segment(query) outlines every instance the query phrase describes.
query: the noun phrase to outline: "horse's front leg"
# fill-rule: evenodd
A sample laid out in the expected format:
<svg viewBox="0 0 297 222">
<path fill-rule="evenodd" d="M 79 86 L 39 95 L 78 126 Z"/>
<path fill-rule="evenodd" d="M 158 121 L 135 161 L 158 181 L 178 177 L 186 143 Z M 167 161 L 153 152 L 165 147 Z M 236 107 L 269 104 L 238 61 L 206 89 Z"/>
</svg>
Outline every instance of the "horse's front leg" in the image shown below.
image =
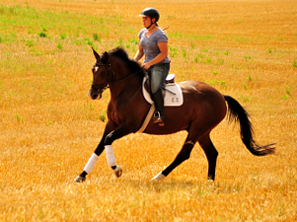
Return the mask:
<svg viewBox="0 0 297 222">
<path fill-rule="evenodd" d="M 92 171 L 95 165 L 104 149 L 104 143 L 106 135 L 110 132 L 109 127 L 112 124 L 107 123 L 105 130 L 105 131 L 100 142 L 94 152 L 91 156 L 89 160 L 85 166 L 83 171 L 79 176 L 74 179 L 75 182 L 84 182 L 86 179 L 86 175 Z"/>
<path fill-rule="evenodd" d="M 84 169 L 84 171 L 73 181 L 77 182 L 81 182 L 85 181 L 86 177 L 86 175 L 90 173 L 93 169 L 95 165 L 99 158 L 99 156 L 103 151 L 105 148 L 106 154 L 107 162 L 109 166 L 113 169 L 117 177 L 120 177 L 122 173 L 122 169 L 118 166 L 116 165 L 116 161 L 114 156 L 113 151 L 111 144 L 113 143 L 113 141 L 126 135 L 132 132 L 129 128 L 130 127 L 126 127 L 130 124 L 124 124 L 118 127 L 114 130 L 109 130 L 112 129 L 111 125 L 114 125 L 108 123 L 106 127 L 105 132 L 100 143 L 90 158 Z"/>
</svg>

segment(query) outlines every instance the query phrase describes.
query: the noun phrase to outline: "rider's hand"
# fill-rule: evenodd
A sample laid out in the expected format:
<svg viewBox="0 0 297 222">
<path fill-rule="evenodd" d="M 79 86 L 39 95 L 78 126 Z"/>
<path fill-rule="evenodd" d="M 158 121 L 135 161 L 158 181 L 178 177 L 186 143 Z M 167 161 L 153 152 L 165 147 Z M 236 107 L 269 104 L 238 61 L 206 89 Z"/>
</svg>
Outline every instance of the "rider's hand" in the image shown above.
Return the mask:
<svg viewBox="0 0 297 222">
<path fill-rule="evenodd" d="M 147 70 L 151 67 L 150 63 L 149 62 L 147 63 L 143 63 L 142 67 Z"/>
</svg>

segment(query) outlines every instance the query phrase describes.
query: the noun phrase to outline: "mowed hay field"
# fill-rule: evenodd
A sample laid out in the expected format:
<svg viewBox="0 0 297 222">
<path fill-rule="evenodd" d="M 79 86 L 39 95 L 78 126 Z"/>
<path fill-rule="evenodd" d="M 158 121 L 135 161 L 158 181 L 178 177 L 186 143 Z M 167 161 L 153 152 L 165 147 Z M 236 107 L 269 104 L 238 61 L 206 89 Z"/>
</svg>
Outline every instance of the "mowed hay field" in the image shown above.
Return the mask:
<svg viewBox="0 0 297 222">
<path fill-rule="evenodd" d="M 144 3 L 134 0 L 76 0 L 70 1 L 26 0 L 0 0 L 0 151 L 0 221 L 227 221 L 297 221 L 297 22 L 297 9 L 295 0 L 274 1 L 270 0 L 220 0 L 209 1 L 179 0 L 152 1 Z M 179 151 L 186 137 L 186 131 L 164 136 L 133 134 L 113 142 L 113 147 L 117 162 L 123 169 L 122 177 L 117 179 L 107 164 L 104 152 L 84 184 L 73 183 L 73 179 L 81 172 L 100 140 L 106 121 L 106 109 L 109 98 L 109 91 L 104 92 L 102 100 L 92 102 L 87 95 L 92 79 L 91 69 L 95 61 L 91 49 L 91 45 L 100 53 L 122 45 L 132 58 L 137 50 L 137 35 L 142 26 L 142 22 L 138 15 L 147 6 L 155 7 L 161 12 L 160 27 L 167 28 L 171 62 L 171 72 L 176 74 L 176 81 L 200 80 L 211 85 L 224 94 L 230 95 L 239 101 L 248 111 L 254 126 L 255 138 L 259 144 L 277 143 L 276 155 L 257 158 L 247 151 L 240 139 L 238 127 L 223 121 L 211 134 L 213 142 L 219 153 L 215 183 L 207 182 L 207 161 L 201 148 L 196 144 L 190 158 L 176 169 L 161 183 L 150 182 L 151 178 L 172 162 Z"/>
</svg>

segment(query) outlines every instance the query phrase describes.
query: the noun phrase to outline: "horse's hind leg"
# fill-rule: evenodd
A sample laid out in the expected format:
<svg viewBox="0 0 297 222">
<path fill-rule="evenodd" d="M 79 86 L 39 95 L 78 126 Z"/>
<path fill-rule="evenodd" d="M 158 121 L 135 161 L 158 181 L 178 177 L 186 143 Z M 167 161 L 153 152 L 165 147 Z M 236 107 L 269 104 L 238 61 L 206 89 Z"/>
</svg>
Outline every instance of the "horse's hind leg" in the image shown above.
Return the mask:
<svg viewBox="0 0 297 222">
<path fill-rule="evenodd" d="M 209 133 L 205 135 L 198 139 L 198 141 L 200 145 L 204 151 L 208 161 L 208 179 L 213 180 L 215 179 L 216 159 L 217 160 L 218 153 L 209 137 Z M 192 138 L 188 136 L 188 137 L 182 148 L 180 152 L 172 163 L 163 171 L 153 178 L 153 180 L 158 181 L 165 178 L 168 174 L 184 161 L 190 158 L 190 154 L 196 142 L 196 140 L 190 139 Z"/>
<path fill-rule="evenodd" d="M 216 179 L 215 178 L 216 162 L 218 154 L 218 153 L 213 144 L 210 138 L 209 134 L 208 134 L 197 140 L 204 151 L 208 161 L 208 179 L 212 180 Z"/>
<path fill-rule="evenodd" d="M 196 141 L 193 141 L 188 138 L 190 137 L 188 137 L 181 150 L 175 159 L 165 170 L 161 172 L 156 176 L 153 179 L 153 180 L 158 181 L 165 178 L 168 174 L 184 161 L 190 158 L 190 154 L 193 148 Z"/>
</svg>

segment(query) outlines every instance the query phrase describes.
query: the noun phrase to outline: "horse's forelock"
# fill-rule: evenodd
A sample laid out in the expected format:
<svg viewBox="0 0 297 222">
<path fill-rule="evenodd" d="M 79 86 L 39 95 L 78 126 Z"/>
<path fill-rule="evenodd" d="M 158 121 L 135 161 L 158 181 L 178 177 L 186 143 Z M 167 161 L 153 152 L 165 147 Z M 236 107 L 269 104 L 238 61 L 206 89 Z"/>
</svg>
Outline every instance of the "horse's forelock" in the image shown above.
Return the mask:
<svg viewBox="0 0 297 222">
<path fill-rule="evenodd" d="M 103 64 L 107 64 L 108 60 L 108 58 L 109 54 L 106 52 L 105 52 L 101 55 L 100 60 L 101 60 Z"/>
<path fill-rule="evenodd" d="M 100 60 L 103 64 L 107 64 L 107 60 L 105 58 L 101 57 Z"/>
</svg>

